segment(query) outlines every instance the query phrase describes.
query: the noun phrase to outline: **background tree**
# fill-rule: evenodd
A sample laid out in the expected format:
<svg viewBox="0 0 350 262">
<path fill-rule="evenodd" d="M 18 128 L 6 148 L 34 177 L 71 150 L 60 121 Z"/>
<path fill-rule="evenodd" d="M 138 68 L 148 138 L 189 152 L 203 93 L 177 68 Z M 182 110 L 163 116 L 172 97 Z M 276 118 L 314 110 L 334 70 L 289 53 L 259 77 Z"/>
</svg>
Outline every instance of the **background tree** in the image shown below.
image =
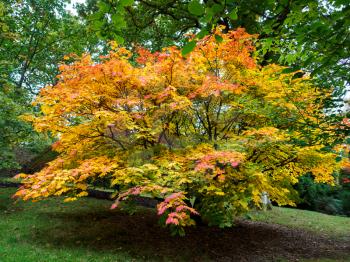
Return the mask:
<svg viewBox="0 0 350 262">
<path fill-rule="evenodd" d="M 96 47 L 97 40 L 87 34 L 83 22 L 65 10 L 65 5 L 67 1 L 56 0 L 38 1 L 33 0 L 27 1 L 13 1 L 9 0 L 4 2 L 5 12 L 7 19 L 7 35 L 12 36 L 2 38 L 1 51 L 1 60 L 3 64 L 1 68 L 1 73 L 18 89 L 25 89 L 35 93 L 46 84 L 51 84 L 55 83 L 59 63 L 62 62 L 64 55 L 72 53 L 82 54 L 84 52 L 93 52 Z"/>
<path fill-rule="evenodd" d="M 18 116 L 33 109 L 30 104 L 34 97 L 41 88 L 48 84 L 55 84 L 58 66 L 63 60 L 63 56 L 70 53 L 94 52 L 98 41 L 94 35 L 88 35 L 83 22 L 77 17 L 73 16 L 64 9 L 67 1 L 55 0 L 37 0 L 19 1 L 5 0 L 0 3 L 0 11 L 1 15 L 0 22 L 0 97 L 1 101 L 0 110 L 0 142 L 1 146 L 0 153 L 0 169 L 7 167 L 14 167 L 19 165 L 15 160 L 15 149 L 26 150 L 37 152 L 48 146 L 50 142 L 32 131 L 30 125 L 21 121 Z"/>
</svg>

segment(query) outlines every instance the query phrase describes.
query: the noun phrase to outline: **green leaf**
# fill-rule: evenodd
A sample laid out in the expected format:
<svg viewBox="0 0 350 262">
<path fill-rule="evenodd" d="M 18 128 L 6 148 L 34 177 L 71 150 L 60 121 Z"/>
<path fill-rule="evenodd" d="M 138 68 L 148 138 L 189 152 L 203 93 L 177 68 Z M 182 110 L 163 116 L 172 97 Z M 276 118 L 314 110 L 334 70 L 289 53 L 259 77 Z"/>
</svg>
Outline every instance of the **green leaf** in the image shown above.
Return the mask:
<svg viewBox="0 0 350 262">
<path fill-rule="evenodd" d="M 189 42 L 183 47 L 182 51 L 182 55 L 184 56 L 191 52 L 195 48 L 196 44 L 196 41 L 193 41 L 193 40 Z"/>
<path fill-rule="evenodd" d="M 268 48 L 272 45 L 273 39 L 274 38 L 269 37 L 271 38 L 266 38 L 265 43 L 265 44 Z"/>
<path fill-rule="evenodd" d="M 216 42 L 221 43 L 223 40 L 223 38 L 219 35 L 215 35 L 215 38 Z"/>
<path fill-rule="evenodd" d="M 92 27 L 92 28 L 98 30 L 102 28 L 104 24 L 104 22 L 100 20 L 95 20 L 94 22 L 93 20 Z"/>
<path fill-rule="evenodd" d="M 128 6 L 132 6 L 134 2 L 134 0 L 120 0 L 120 5 L 124 6 L 124 7 Z"/>
<path fill-rule="evenodd" d="M 197 16 L 200 16 L 204 14 L 204 7 L 200 4 L 198 0 L 193 0 L 189 3 L 188 8 L 189 12 Z"/>
<path fill-rule="evenodd" d="M 102 1 L 101 1 L 97 4 L 99 8 L 99 10 L 100 12 L 105 13 L 109 11 L 110 9 L 110 5 Z"/>
<path fill-rule="evenodd" d="M 118 35 L 115 35 L 114 37 L 116 42 L 119 44 L 123 44 L 125 40 L 124 39 L 124 38 Z"/>
<path fill-rule="evenodd" d="M 229 18 L 233 20 L 237 20 L 238 19 L 237 12 L 236 10 L 232 10 L 228 15 Z"/>
<path fill-rule="evenodd" d="M 200 18 L 200 22 L 205 23 L 209 23 L 213 18 L 214 13 L 213 12 L 211 9 L 207 9 L 206 12 L 206 14 Z"/>
<path fill-rule="evenodd" d="M 209 30 L 203 29 L 195 36 L 199 39 L 201 39 L 210 33 L 207 31 Z"/>
<path fill-rule="evenodd" d="M 97 20 L 102 19 L 103 15 L 104 14 L 100 12 L 96 12 L 94 13 L 89 16 L 89 20 Z"/>
<path fill-rule="evenodd" d="M 123 16 L 119 14 L 113 14 L 111 17 L 112 20 L 115 26 L 119 29 L 127 28 L 126 27 L 127 25 L 125 20 Z"/>
<path fill-rule="evenodd" d="M 211 10 L 215 13 L 213 14 L 217 14 L 223 11 L 224 8 L 225 7 L 219 4 L 214 4 L 211 8 Z"/>
</svg>

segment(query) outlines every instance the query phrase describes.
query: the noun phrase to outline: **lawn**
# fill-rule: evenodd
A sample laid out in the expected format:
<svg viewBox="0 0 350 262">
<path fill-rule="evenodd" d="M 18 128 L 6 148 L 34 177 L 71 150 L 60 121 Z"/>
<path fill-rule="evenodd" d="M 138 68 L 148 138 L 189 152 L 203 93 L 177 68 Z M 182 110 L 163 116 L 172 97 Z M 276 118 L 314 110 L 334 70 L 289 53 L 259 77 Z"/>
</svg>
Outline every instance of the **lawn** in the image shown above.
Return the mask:
<svg viewBox="0 0 350 262">
<path fill-rule="evenodd" d="M 53 261 L 211 261 L 295 261 L 299 260 L 312 261 L 350 261 L 350 218 L 330 216 L 314 212 L 283 208 L 275 208 L 271 211 L 263 212 L 254 212 L 250 214 L 251 220 L 244 219 L 237 221 L 237 226 L 229 229 L 210 228 L 203 226 L 189 229 L 186 237 L 171 237 L 168 231 L 160 227 L 157 222 L 157 218 L 153 211 L 141 208 L 139 212 L 131 216 L 122 211 L 114 210 L 109 210 L 110 201 L 87 198 L 69 203 L 63 203 L 61 198 L 53 198 L 43 201 L 34 203 L 21 201 L 16 203 L 9 197 L 15 192 L 15 188 L 0 188 L 0 261 L 26 262 Z"/>
<path fill-rule="evenodd" d="M 278 207 L 274 207 L 271 211 L 265 212 L 253 212 L 250 214 L 252 220 L 265 222 L 269 223 L 278 224 L 286 226 L 290 228 L 301 229 L 314 233 L 326 236 L 333 237 L 337 239 L 349 240 L 350 236 L 350 218 L 348 217 L 334 216 L 312 211 Z"/>
</svg>

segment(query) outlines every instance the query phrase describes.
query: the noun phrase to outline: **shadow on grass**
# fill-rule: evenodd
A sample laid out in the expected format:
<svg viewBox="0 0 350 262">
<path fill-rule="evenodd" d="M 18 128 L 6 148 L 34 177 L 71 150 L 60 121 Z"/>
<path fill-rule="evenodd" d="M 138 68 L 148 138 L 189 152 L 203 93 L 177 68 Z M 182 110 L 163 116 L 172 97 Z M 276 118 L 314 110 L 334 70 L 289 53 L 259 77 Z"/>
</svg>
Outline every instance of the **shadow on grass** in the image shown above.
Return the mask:
<svg viewBox="0 0 350 262">
<path fill-rule="evenodd" d="M 37 227 L 29 240 L 40 245 L 47 244 L 60 248 L 67 247 L 71 248 L 80 247 L 95 250 L 111 252 L 122 250 L 135 257 L 154 260 L 201 261 L 209 260 L 240 261 L 269 261 L 281 258 L 291 261 L 302 258 L 345 257 L 349 256 L 350 243 L 339 242 L 296 229 L 291 229 L 281 226 L 249 221 L 239 221 L 236 227 L 225 229 L 202 226 L 187 229 L 185 237 L 172 237 L 167 229 L 162 228 L 158 225 L 157 216 L 152 212 L 146 210 L 131 216 L 120 211 L 98 210 L 94 212 L 89 211 L 69 212 L 39 212 L 40 220 L 50 221 L 49 226 Z"/>
</svg>

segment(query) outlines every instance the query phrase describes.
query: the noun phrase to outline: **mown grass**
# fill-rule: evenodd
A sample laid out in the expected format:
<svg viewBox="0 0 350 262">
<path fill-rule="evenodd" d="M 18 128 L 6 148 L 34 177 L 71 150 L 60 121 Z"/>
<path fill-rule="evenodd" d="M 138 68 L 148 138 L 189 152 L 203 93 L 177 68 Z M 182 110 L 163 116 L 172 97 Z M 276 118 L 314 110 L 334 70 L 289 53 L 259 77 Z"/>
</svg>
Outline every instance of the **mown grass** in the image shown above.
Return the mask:
<svg viewBox="0 0 350 262">
<path fill-rule="evenodd" d="M 35 203 L 31 202 L 19 202 L 14 204 L 12 199 L 8 198 L 15 192 L 15 188 L 7 189 L 0 188 L 0 261 L 18 262 L 23 261 L 29 262 L 50 261 L 133 261 L 134 257 L 122 250 L 115 252 L 115 250 L 91 250 L 86 248 L 81 241 L 79 233 L 79 219 L 74 219 L 71 214 L 89 214 L 94 221 L 93 213 L 104 212 L 108 209 L 110 202 L 93 199 L 83 199 L 79 201 L 70 203 L 62 203 L 62 199 L 54 198 Z M 90 236 L 97 239 L 91 239 L 92 242 L 99 240 L 94 233 Z M 89 232 L 94 231 L 91 228 Z"/>
<path fill-rule="evenodd" d="M 199 228 L 189 233 L 189 238 L 171 237 L 168 231 L 157 224 L 153 211 L 141 208 L 137 214 L 131 217 L 120 211 L 109 210 L 111 202 L 90 198 L 85 198 L 71 203 L 63 203 L 61 198 L 52 198 L 39 202 L 15 202 L 9 197 L 15 192 L 16 188 L 0 188 L 0 262 L 18 262 L 83 261 L 194 261 L 213 261 L 213 252 L 226 252 L 221 246 L 231 241 L 242 229 L 224 231 L 216 229 Z M 313 212 L 282 208 L 275 208 L 271 211 L 261 213 L 255 212 L 251 214 L 253 220 L 284 225 L 290 227 L 328 235 L 340 239 L 344 239 L 350 235 L 350 218 L 329 216 Z M 320 260 L 306 260 L 309 261 L 338 261 L 329 259 L 323 260 L 321 256 Z M 235 245 L 240 243 L 240 235 L 237 241 Z M 226 254 L 229 258 L 231 254 Z"/>
<path fill-rule="evenodd" d="M 350 239 L 350 218 L 348 217 L 334 216 L 316 212 L 306 210 L 302 210 L 291 208 L 273 207 L 273 209 L 269 211 L 263 212 L 251 212 L 250 216 L 252 220 L 270 223 L 283 225 L 292 228 L 301 229 L 309 231 L 315 233 L 325 235 L 339 239 Z"/>
</svg>

